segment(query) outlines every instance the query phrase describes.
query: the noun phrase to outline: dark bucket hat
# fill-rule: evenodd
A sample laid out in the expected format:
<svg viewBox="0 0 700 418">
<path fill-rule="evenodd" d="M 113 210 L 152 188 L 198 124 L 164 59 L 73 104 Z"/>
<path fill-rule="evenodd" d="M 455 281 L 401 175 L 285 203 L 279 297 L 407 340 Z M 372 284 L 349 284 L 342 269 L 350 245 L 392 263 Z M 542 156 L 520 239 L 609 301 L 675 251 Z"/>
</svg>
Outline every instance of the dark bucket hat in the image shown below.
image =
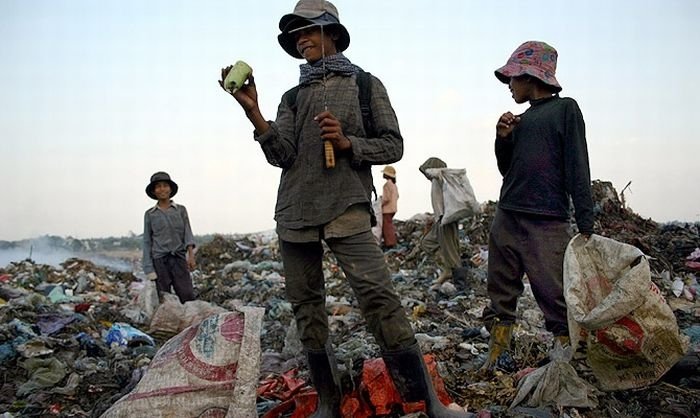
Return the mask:
<svg viewBox="0 0 700 418">
<path fill-rule="evenodd" d="M 429 179 L 431 178 L 427 174 L 427 169 L 443 168 L 447 168 L 447 164 L 442 160 L 436 157 L 430 157 L 419 167 L 419 171 Z"/>
<path fill-rule="evenodd" d="M 540 80 L 546 84 L 552 87 L 558 92 L 563 90 L 555 76 L 558 56 L 556 49 L 544 42 L 538 41 L 527 41 L 519 46 L 513 53 L 505 65 L 495 70 L 495 76 L 503 83 L 508 84 L 511 77 L 515 77 L 527 74 Z"/>
<path fill-rule="evenodd" d="M 325 0 L 299 0 L 292 13 L 284 15 L 279 22 L 279 28 L 281 32 L 278 36 L 278 41 L 282 48 L 290 55 L 296 58 L 303 58 L 297 50 L 294 32 L 306 28 L 316 26 L 321 26 L 325 28 L 334 27 L 338 32 L 339 38 L 336 42 L 336 48 L 339 53 L 349 48 L 350 38 L 348 31 L 339 21 L 337 8 L 331 3 Z"/>
<path fill-rule="evenodd" d="M 154 191 L 156 183 L 163 181 L 168 182 L 171 188 L 171 193 L 170 197 L 175 196 L 178 190 L 178 186 L 175 182 L 171 180 L 170 176 L 165 172 L 156 172 L 151 176 L 150 181 L 145 190 L 147 195 L 156 201 L 158 199 L 155 194 Z"/>
</svg>

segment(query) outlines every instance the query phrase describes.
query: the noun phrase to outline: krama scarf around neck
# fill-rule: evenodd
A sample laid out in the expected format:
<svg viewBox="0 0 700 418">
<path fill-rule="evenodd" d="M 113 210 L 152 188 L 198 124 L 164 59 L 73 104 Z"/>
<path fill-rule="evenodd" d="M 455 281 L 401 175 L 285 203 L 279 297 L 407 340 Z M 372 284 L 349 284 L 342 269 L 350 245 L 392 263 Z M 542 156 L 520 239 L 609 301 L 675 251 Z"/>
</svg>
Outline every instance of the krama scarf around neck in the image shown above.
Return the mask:
<svg viewBox="0 0 700 418">
<path fill-rule="evenodd" d="M 300 73 L 299 84 L 304 85 L 308 84 L 312 81 L 322 79 L 324 75 L 324 65 L 323 61 L 325 61 L 325 69 L 326 73 L 334 73 L 346 76 L 358 73 L 361 69 L 361 68 L 351 63 L 350 60 L 341 53 L 337 53 L 326 57 L 312 64 L 305 63 L 300 65 Z"/>
</svg>

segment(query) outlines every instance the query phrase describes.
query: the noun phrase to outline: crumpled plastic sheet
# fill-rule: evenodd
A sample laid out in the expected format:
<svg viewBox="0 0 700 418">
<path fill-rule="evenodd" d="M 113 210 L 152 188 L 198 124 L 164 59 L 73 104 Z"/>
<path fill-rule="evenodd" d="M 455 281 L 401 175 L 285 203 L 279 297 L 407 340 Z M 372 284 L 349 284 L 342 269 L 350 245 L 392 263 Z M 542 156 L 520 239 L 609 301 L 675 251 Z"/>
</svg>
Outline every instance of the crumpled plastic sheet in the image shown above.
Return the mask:
<svg viewBox="0 0 700 418">
<path fill-rule="evenodd" d="M 50 335 L 55 333 L 63 329 L 64 327 L 78 319 L 78 317 L 74 315 L 48 314 L 44 314 L 46 315 L 41 315 L 37 321 L 37 325 L 41 333 L 45 335 Z"/>
<path fill-rule="evenodd" d="M 17 393 L 20 397 L 39 389 L 51 387 L 60 382 L 66 376 L 66 365 L 56 358 L 31 358 L 24 361 L 21 366 L 28 371 L 31 375 L 30 379 L 17 388 Z"/>
<path fill-rule="evenodd" d="M 558 341 L 550 352 L 550 362 L 528 374 L 518 382 L 518 393 L 509 408 L 513 408 L 518 405 L 529 396 L 527 405 L 535 408 L 548 406 L 592 408 L 597 407 L 597 401 L 594 394 L 595 390 L 592 386 L 578 376 L 575 370 L 568 361 L 572 356 L 572 349 L 569 345 L 564 349 Z"/>
</svg>

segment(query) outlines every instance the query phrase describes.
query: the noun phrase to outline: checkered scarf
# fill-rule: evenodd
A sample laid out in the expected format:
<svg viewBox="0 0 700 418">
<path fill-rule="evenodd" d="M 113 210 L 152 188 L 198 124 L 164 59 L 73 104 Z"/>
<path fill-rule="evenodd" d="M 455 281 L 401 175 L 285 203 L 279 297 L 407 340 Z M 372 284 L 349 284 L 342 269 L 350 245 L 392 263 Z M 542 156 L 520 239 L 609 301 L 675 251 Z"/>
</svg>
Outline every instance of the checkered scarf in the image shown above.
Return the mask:
<svg viewBox="0 0 700 418">
<path fill-rule="evenodd" d="M 335 73 L 347 76 L 355 74 L 361 70 L 361 68 L 351 63 L 349 59 L 345 57 L 342 53 L 338 53 L 326 57 L 312 64 L 305 63 L 300 65 L 300 73 L 299 84 L 304 85 L 308 84 L 313 80 L 322 79 L 324 75 L 323 68 L 323 61 L 325 61 L 325 67 L 326 73 Z"/>
</svg>

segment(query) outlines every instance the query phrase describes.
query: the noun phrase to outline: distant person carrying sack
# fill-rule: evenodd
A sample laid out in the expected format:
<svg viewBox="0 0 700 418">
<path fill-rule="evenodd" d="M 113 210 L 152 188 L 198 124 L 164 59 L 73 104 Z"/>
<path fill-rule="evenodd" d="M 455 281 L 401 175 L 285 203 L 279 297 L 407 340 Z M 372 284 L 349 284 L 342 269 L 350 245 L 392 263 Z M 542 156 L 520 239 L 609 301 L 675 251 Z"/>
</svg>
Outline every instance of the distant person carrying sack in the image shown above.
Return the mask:
<svg viewBox="0 0 700 418">
<path fill-rule="evenodd" d="M 461 266 L 461 262 L 458 237 L 458 225 L 456 221 L 445 225 L 441 223 L 445 208 L 444 201 L 442 182 L 441 178 L 434 173 L 429 171 L 429 169 L 443 168 L 447 167 L 446 163 L 440 159 L 435 157 L 431 157 L 422 164 L 419 169 L 431 183 L 431 201 L 433 212 L 433 216 L 430 223 L 430 228 L 420 241 L 420 247 L 428 253 L 436 256 L 436 263 L 442 271 L 436 281 L 436 284 L 441 284 L 452 278 L 452 273 L 453 269 Z"/>
<path fill-rule="evenodd" d="M 449 411 L 437 397 L 412 328 L 392 283 L 384 256 L 371 231 L 371 213 L 372 165 L 389 164 L 397 161 L 403 156 L 403 141 L 396 116 L 384 86 L 378 78 L 371 76 L 370 100 L 371 112 L 362 111 L 357 79 L 364 72 L 341 53 L 350 45 L 349 31 L 339 22 L 336 6 L 324 0 L 300 0 L 292 12 L 280 18 L 278 40 L 282 48 L 292 57 L 306 60 L 300 67 L 299 84 L 282 97 L 275 121 L 268 121 L 261 114 L 256 86 L 252 74 L 243 86 L 232 94 L 254 127 L 254 137 L 259 143 L 268 162 L 282 169 L 275 213 L 276 226 L 285 273 L 285 292 L 294 312 L 299 335 L 305 351 L 312 383 L 318 394 L 317 410 L 311 417 L 340 418 L 341 395 L 336 362 L 330 342 L 323 267 L 324 241 L 335 256 L 353 289 L 368 327 L 379 346 L 388 369 L 403 399 L 409 402 L 424 401 L 428 417 L 466 417 L 466 413 Z M 373 132 L 366 130 L 363 117 L 372 114 Z M 232 67 L 227 67 L 222 70 L 220 85 L 225 91 L 225 80 Z"/>
<path fill-rule="evenodd" d="M 568 344 L 567 308 L 563 291 L 563 267 L 564 253 L 570 238 L 568 218 L 571 198 L 575 211 L 575 218 L 580 233 L 588 237 L 593 231 L 594 220 L 588 155 L 583 117 L 575 99 L 559 97 L 561 87 L 555 77 L 558 52 L 545 42 L 531 41 L 522 44 L 513 52 L 506 65 L 496 70 L 495 75 L 500 81 L 507 84 L 516 103 L 530 102 L 530 106 L 521 116 L 506 112 L 499 118 L 496 128 L 495 150 L 498 168 L 504 178 L 496 212 L 489 235 L 489 247 L 487 289 L 491 304 L 484 310 L 483 319 L 491 334 L 488 357 L 484 367 L 492 367 L 502 352 L 510 348 L 513 325 L 516 319 L 517 300 L 524 290 L 523 277 L 526 273 L 535 298 L 544 315 L 546 329 L 564 344 Z"/>
<path fill-rule="evenodd" d="M 143 250 L 143 269 L 148 278 L 156 281 L 156 286 L 159 292 L 166 292 L 170 293 L 172 288 L 182 304 L 195 299 L 190 272 L 196 265 L 194 251 L 195 245 L 187 211 L 183 205 L 177 204 L 170 199 L 178 192 L 178 186 L 166 172 L 157 172 L 151 176 L 150 182 L 146 188 L 146 194 L 151 198 L 157 201 L 156 205 L 146 210 L 144 217 Z"/>
<path fill-rule="evenodd" d="M 389 249 L 394 247 L 397 243 L 396 231 L 393 223 L 393 219 L 397 211 L 397 203 L 399 196 L 398 189 L 396 185 L 396 170 L 391 166 L 387 166 L 382 170 L 383 177 L 386 181 L 384 185 L 381 198 L 382 204 L 382 235 L 384 247 Z"/>
</svg>

